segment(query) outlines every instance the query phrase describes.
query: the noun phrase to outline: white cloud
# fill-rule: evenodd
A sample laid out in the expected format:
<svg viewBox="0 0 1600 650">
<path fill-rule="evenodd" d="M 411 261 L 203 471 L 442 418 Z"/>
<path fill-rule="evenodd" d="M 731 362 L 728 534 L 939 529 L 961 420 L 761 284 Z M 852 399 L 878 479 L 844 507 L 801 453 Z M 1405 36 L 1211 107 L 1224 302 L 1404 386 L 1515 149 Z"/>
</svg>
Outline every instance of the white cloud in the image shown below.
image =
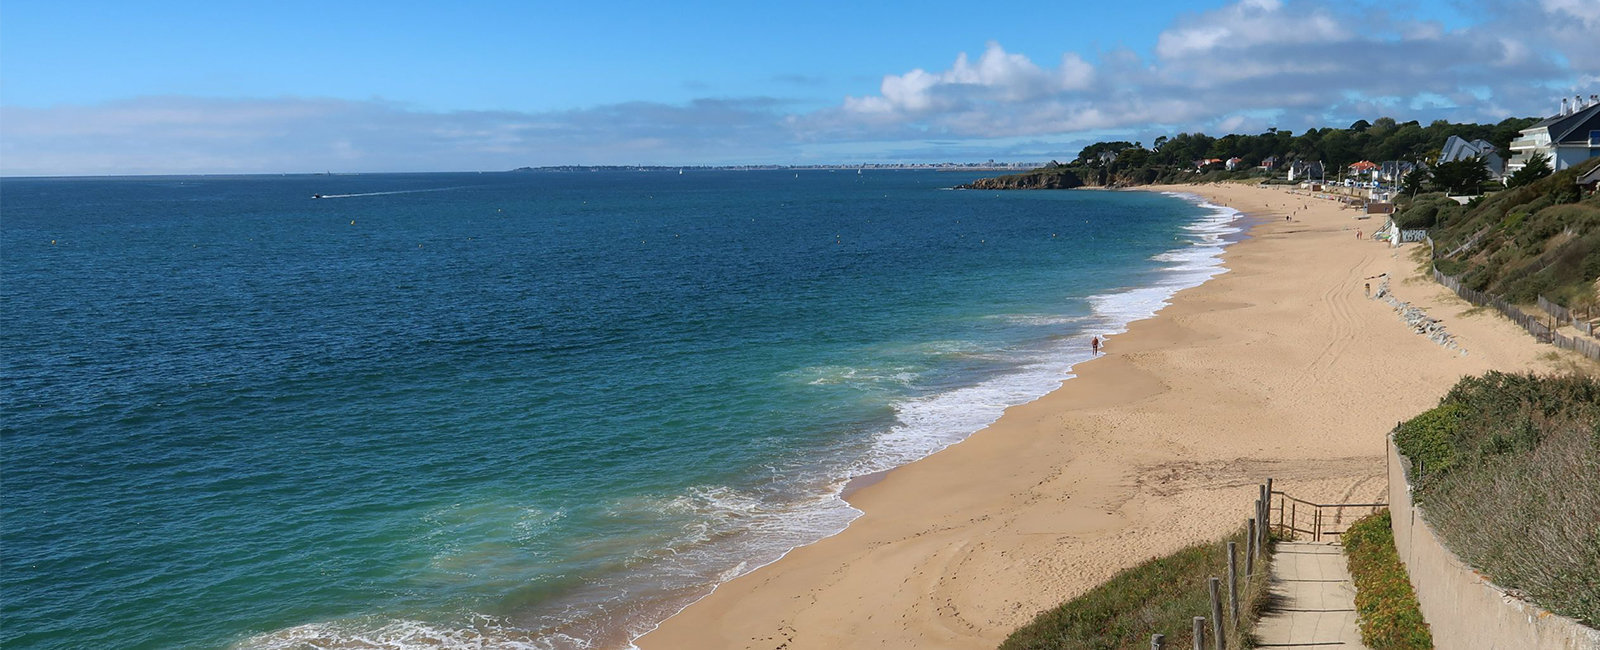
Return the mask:
<svg viewBox="0 0 1600 650">
<path fill-rule="evenodd" d="M 1287 10 L 1276 0 L 1244 0 L 1236 4 L 1192 17 L 1165 31 L 1158 37 L 1156 53 L 1160 58 L 1170 60 L 1225 50 L 1236 50 L 1265 45 L 1306 46 L 1349 39 L 1351 30 L 1329 14 L 1321 5 L 1302 4 Z"/>
<path fill-rule="evenodd" d="M 918 68 L 900 75 L 888 75 L 883 78 L 878 97 L 846 97 L 844 110 L 866 114 L 900 113 L 914 115 L 934 111 L 969 110 L 973 103 L 994 102 L 1007 103 L 1026 102 L 1058 92 L 1085 88 L 1094 80 L 1094 67 L 1074 53 L 1064 54 L 1059 67 L 1052 71 L 1043 69 L 1024 55 L 1006 52 L 1000 44 L 991 41 L 975 64 L 965 52 L 959 54 L 950 69 L 936 74 Z"/>
</svg>

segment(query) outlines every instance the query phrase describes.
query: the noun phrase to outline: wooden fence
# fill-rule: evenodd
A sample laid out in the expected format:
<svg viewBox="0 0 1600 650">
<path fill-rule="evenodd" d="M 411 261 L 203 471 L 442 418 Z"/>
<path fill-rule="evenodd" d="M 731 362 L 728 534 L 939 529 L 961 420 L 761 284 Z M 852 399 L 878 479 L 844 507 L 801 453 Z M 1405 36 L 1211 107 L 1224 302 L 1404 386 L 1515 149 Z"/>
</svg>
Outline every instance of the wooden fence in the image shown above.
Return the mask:
<svg viewBox="0 0 1600 650">
<path fill-rule="evenodd" d="M 1268 511 L 1269 524 L 1281 537 L 1293 539 L 1303 536 L 1314 542 L 1320 542 L 1326 537 L 1337 537 L 1343 534 L 1351 521 L 1385 508 L 1388 503 L 1344 503 L 1320 504 L 1293 497 L 1279 491 L 1273 491 L 1277 504 Z"/>
<path fill-rule="evenodd" d="M 1594 336 L 1593 327 L 1588 318 L 1591 314 L 1586 313 L 1582 319 L 1570 310 L 1550 300 L 1540 294 L 1536 299 L 1539 308 L 1555 317 L 1562 324 L 1569 324 L 1586 335 Z"/>
<path fill-rule="evenodd" d="M 1473 304 L 1493 307 L 1534 336 L 1540 342 L 1549 343 L 1561 348 L 1575 351 L 1592 359 L 1600 360 L 1600 344 L 1587 339 L 1569 337 L 1553 331 L 1553 322 L 1548 324 L 1535 316 L 1528 314 L 1502 298 L 1488 293 L 1463 287 L 1458 278 L 1446 275 L 1435 268 L 1433 274 L 1435 280 L 1453 291 L 1459 296 Z"/>
</svg>

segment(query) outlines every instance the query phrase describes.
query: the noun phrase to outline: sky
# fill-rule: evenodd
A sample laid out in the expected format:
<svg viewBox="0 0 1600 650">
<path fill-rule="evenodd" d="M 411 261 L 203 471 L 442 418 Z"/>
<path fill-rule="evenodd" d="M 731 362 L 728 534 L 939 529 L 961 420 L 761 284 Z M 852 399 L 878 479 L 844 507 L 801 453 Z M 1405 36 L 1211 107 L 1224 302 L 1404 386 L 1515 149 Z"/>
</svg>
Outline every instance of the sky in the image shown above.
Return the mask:
<svg viewBox="0 0 1600 650">
<path fill-rule="evenodd" d="M 0 175 L 471 171 L 547 165 L 678 165 L 1021 161 L 1072 158 L 1084 145 L 1101 140 L 1143 141 L 1184 131 L 1221 134 L 1347 125 L 1359 119 L 1479 121 L 1554 114 L 1560 97 L 1600 92 L 1600 0 L 1452 0 L 1312 2 L 1298 0 L 1058 1 L 1052 3 L 894 2 L 406 2 L 79 2 L 71 0 L 7 0 L 0 8 Z"/>
</svg>

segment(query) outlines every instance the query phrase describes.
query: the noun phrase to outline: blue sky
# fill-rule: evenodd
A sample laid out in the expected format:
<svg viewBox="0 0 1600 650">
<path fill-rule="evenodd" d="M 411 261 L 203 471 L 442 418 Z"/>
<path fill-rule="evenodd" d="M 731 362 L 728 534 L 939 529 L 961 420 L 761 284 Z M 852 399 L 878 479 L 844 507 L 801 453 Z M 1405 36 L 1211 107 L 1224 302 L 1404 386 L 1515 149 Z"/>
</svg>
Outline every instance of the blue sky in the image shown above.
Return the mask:
<svg viewBox="0 0 1600 650">
<path fill-rule="evenodd" d="M 1347 124 L 1357 118 L 1488 120 L 1547 113 L 1561 95 L 1596 92 L 1600 79 L 1600 23 L 1589 0 L 1433 0 L 1395 9 L 1391 3 L 1317 3 L 1294 0 L 1208 0 L 1196 2 L 994 3 L 917 2 L 701 3 L 402 2 L 165 3 L 8 2 L 0 8 L 0 174 L 53 174 L 475 170 L 551 164 L 680 164 L 1057 159 L 1098 138 L 1144 139 L 1181 130 L 1215 133 Z"/>
</svg>

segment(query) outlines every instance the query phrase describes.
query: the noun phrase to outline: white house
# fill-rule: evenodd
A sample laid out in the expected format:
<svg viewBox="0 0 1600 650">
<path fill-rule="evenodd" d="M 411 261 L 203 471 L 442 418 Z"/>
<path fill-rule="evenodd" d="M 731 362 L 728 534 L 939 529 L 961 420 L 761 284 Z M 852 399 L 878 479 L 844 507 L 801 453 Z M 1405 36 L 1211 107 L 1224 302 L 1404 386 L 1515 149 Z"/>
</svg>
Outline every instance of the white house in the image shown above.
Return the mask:
<svg viewBox="0 0 1600 650">
<path fill-rule="evenodd" d="M 1532 154 L 1539 153 L 1546 156 L 1552 169 L 1559 171 L 1589 158 L 1600 156 L 1600 96 L 1590 95 L 1588 99 L 1576 98 L 1570 102 L 1563 99 L 1561 112 L 1521 131 L 1520 137 L 1512 141 L 1510 148 L 1515 152 L 1505 169 L 1507 176 L 1523 168 Z"/>
<path fill-rule="evenodd" d="M 1324 172 L 1322 163 L 1318 161 L 1314 161 L 1307 163 L 1297 160 L 1288 165 L 1288 180 L 1293 181 L 1300 179 L 1323 178 Z"/>
</svg>

